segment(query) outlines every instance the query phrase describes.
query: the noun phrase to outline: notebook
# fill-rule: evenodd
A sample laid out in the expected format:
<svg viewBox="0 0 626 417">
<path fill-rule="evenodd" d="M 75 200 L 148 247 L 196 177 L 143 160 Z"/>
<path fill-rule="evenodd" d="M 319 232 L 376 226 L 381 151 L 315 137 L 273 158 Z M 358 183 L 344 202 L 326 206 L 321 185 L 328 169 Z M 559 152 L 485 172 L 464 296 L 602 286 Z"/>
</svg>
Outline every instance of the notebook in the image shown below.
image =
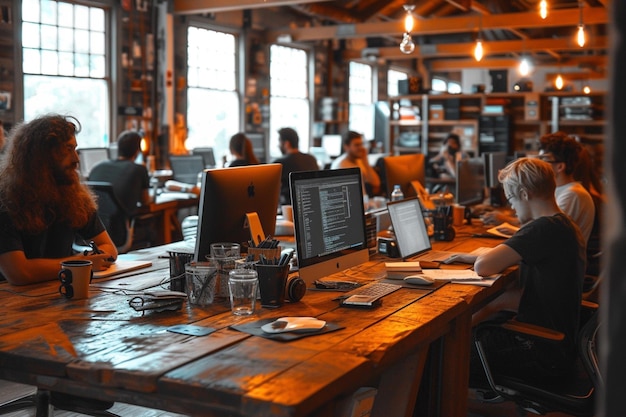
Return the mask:
<svg viewBox="0 0 626 417">
<path fill-rule="evenodd" d="M 398 201 L 388 203 L 388 209 L 392 224 L 400 257 L 404 260 L 409 260 L 443 262 L 451 256 L 459 254 L 461 252 L 441 251 L 433 251 L 426 227 L 419 199 L 415 197 Z"/>
<path fill-rule="evenodd" d="M 118 259 L 116 262 L 103 271 L 94 271 L 93 276 L 94 279 L 107 278 L 133 271 L 145 268 L 152 266 L 152 262 L 148 261 Z"/>
</svg>

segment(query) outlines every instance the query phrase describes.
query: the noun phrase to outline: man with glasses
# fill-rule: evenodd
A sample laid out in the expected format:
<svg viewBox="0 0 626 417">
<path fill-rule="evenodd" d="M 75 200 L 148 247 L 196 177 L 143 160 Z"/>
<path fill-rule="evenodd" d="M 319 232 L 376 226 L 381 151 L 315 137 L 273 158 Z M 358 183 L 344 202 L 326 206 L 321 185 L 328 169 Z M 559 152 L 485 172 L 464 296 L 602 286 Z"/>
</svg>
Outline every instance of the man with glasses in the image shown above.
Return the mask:
<svg viewBox="0 0 626 417">
<path fill-rule="evenodd" d="M 560 209 L 569 216 L 580 229 L 585 242 L 587 242 L 592 231 L 594 222 L 595 208 L 592 197 L 582 185 L 574 177 L 575 170 L 578 165 L 582 145 L 574 139 L 561 131 L 543 135 L 540 139 L 540 146 L 539 159 L 549 163 L 555 173 L 556 185 L 555 194 L 556 202 Z M 499 224 L 505 222 L 516 224 L 516 220 L 504 214 L 495 211 L 484 214 L 483 221 L 487 224 Z"/>
<path fill-rule="evenodd" d="M 573 222 L 556 204 L 555 195 L 556 181 L 552 165 L 537 158 L 520 158 L 500 171 L 498 178 L 503 185 L 505 194 L 522 226 L 516 234 L 488 252 L 479 256 L 465 255 L 459 257 L 459 261 L 474 264 L 475 271 L 482 276 L 497 274 L 511 266 L 520 265 L 520 279 L 521 287 L 519 291 L 507 291 L 506 297 L 501 297 L 473 317 L 475 324 L 489 314 L 492 323 L 504 321 L 515 315 L 517 321 L 536 325 L 562 332 L 564 339 L 550 344 L 532 338 L 510 333 L 500 327 L 492 328 L 479 325 L 476 332 L 483 332 L 481 338 L 494 373 L 506 370 L 505 374 L 514 374 L 524 378 L 561 378 L 571 374 L 576 356 L 576 338 L 578 327 L 585 261 L 584 243 L 579 229 Z M 478 388 L 482 370 L 478 357 L 473 357 L 471 386 Z M 495 309 L 500 312 L 494 316 L 490 314 Z"/>
</svg>

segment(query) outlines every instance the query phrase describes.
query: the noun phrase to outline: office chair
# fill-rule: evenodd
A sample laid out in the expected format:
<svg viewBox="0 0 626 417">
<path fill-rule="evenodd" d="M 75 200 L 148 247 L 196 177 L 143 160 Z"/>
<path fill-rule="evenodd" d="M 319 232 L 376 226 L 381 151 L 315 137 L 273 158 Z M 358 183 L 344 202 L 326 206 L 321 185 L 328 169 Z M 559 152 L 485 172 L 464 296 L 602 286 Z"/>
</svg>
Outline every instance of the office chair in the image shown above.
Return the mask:
<svg viewBox="0 0 626 417">
<path fill-rule="evenodd" d="M 98 200 L 98 213 L 105 227 L 116 246 L 119 253 L 126 253 L 131 249 L 133 240 L 134 228 L 134 218 L 126 212 L 123 205 L 114 193 L 112 184 L 107 182 L 87 181 L 86 183 L 96 195 Z"/>
<path fill-rule="evenodd" d="M 602 380 L 598 365 L 597 354 L 598 332 L 600 324 L 598 316 L 597 305 L 583 302 L 583 308 L 581 314 L 581 320 L 584 324 L 579 332 L 578 348 L 579 358 L 576 368 L 576 376 L 557 382 L 529 382 L 512 375 L 498 374 L 490 368 L 489 361 L 481 341 L 481 330 L 492 326 L 482 326 L 476 329 L 474 335 L 474 340 L 490 386 L 494 393 L 506 400 L 514 401 L 523 415 L 527 412 L 544 415 L 549 412 L 560 412 L 579 417 L 592 417 L 594 413 L 594 398 L 596 390 L 602 386 Z M 534 326 L 512 320 L 503 323 L 492 325 L 516 333 L 523 334 L 527 337 L 532 336 L 544 340 L 555 340 L 564 335 L 559 332 Z"/>
</svg>

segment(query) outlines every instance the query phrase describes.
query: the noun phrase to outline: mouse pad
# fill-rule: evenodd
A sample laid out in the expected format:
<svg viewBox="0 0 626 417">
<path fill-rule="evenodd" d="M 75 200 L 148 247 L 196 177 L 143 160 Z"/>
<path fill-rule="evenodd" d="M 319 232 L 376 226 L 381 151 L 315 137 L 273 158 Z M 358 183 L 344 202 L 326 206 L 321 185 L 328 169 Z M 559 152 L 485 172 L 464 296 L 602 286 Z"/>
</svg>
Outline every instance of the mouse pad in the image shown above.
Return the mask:
<svg viewBox="0 0 626 417">
<path fill-rule="evenodd" d="M 327 322 L 325 327 L 322 329 L 314 331 L 300 332 L 296 332 L 274 333 L 272 334 L 264 332 L 261 327 L 266 324 L 274 321 L 278 318 L 272 318 L 268 319 L 263 319 L 253 322 L 238 325 L 230 326 L 230 328 L 253 335 L 279 341 L 291 341 L 306 337 L 332 332 L 338 330 L 342 329 L 345 327 L 334 323 Z"/>
</svg>

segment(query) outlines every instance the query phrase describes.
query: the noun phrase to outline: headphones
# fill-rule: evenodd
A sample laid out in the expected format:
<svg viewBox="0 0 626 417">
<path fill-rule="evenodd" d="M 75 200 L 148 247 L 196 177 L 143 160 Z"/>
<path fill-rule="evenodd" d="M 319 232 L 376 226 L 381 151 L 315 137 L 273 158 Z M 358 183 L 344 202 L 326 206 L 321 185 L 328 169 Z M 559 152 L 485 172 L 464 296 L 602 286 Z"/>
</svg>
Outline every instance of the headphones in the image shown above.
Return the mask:
<svg viewBox="0 0 626 417">
<path fill-rule="evenodd" d="M 285 298 L 292 302 L 296 302 L 302 299 L 306 292 L 306 283 L 297 275 L 290 275 L 287 279 L 285 290 Z"/>
</svg>

